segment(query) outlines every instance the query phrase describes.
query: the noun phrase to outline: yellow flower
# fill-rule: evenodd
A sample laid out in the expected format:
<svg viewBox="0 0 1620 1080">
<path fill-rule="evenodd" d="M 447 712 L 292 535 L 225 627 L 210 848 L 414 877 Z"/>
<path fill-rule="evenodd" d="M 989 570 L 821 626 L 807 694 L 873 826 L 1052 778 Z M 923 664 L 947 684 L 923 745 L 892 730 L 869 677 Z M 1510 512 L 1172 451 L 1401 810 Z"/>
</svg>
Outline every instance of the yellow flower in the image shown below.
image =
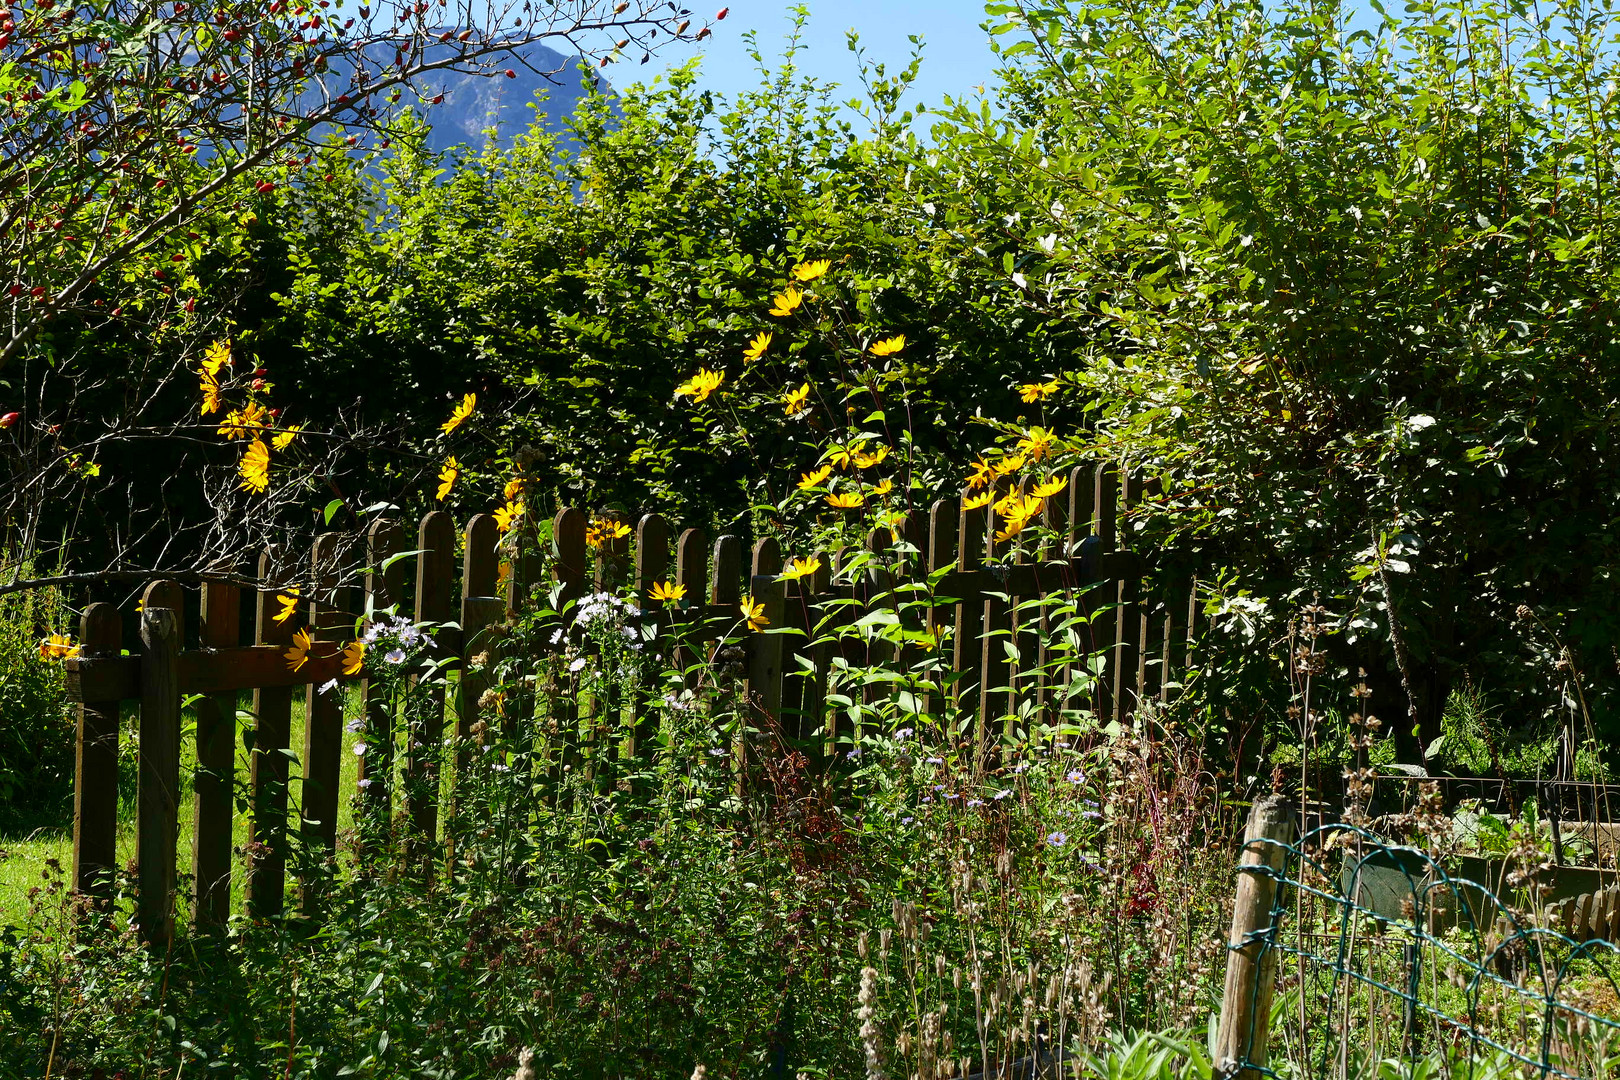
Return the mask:
<svg viewBox="0 0 1620 1080">
<path fill-rule="evenodd" d="M 797 485 L 800 490 L 808 490 L 818 486 L 827 480 L 833 470 L 831 464 L 826 464 L 811 472 L 801 474 L 801 478 Z"/>
<path fill-rule="evenodd" d="M 308 628 L 298 630 L 295 635 L 291 646 L 283 655 L 288 662 L 289 670 L 297 672 L 308 660 L 308 653 L 312 644 Z"/>
<path fill-rule="evenodd" d="M 970 490 L 989 486 L 997 476 L 995 467 L 980 458 L 971 463 L 972 472 L 966 481 Z"/>
<path fill-rule="evenodd" d="M 870 347 L 870 351 L 874 356 L 881 357 L 889 356 L 899 352 L 905 346 L 906 340 L 904 333 L 874 342 Z"/>
<path fill-rule="evenodd" d="M 511 500 L 504 506 L 497 509 L 494 514 L 498 531 L 504 533 L 510 530 L 513 526 L 524 514 L 524 503 L 520 500 Z"/>
<path fill-rule="evenodd" d="M 273 617 L 273 621 L 279 624 L 288 621 L 296 612 L 298 608 L 300 589 L 296 586 L 292 586 L 277 596 L 275 601 L 283 606 L 280 611 Z"/>
<path fill-rule="evenodd" d="M 215 375 L 205 370 L 199 375 L 203 399 L 200 412 L 203 416 L 221 410 L 223 403 L 219 383 Z"/>
<path fill-rule="evenodd" d="M 863 505 L 864 499 L 858 492 L 848 492 L 840 494 L 830 494 L 826 496 L 826 502 L 831 506 L 842 509 L 851 509 Z"/>
<path fill-rule="evenodd" d="M 269 484 L 269 472 L 270 458 L 269 451 L 262 439 L 255 438 L 244 454 L 239 464 L 240 488 L 262 494 L 267 491 Z"/>
<path fill-rule="evenodd" d="M 892 479 L 886 478 L 871 488 L 871 494 L 879 497 L 887 495 L 892 490 L 893 486 Z"/>
<path fill-rule="evenodd" d="M 227 364 L 231 364 L 231 348 L 228 340 L 221 340 L 213 343 L 207 347 L 202 363 L 204 369 L 209 375 L 217 377 L 221 368 Z"/>
<path fill-rule="evenodd" d="M 804 262 L 794 267 L 792 272 L 794 277 L 801 283 L 806 283 L 816 280 L 825 274 L 830 266 L 830 259 L 822 259 Z"/>
<path fill-rule="evenodd" d="M 523 481 L 521 477 L 515 477 L 507 482 L 503 490 L 503 498 L 510 501 L 520 495 L 523 489 Z"/>
<path fill-rule="evenodd" d="M 763 604 L 755 603 L 751 595 L 739 604 L 739 609 L 750 631 L 758 632 L 768 625 L 768 620 L 765 615 Z"/>
<path fill-rule="evenodd" d="M 1021 532 L 1032 519 L 1040 514 L 1043 505 L 1042 500 L 1032 495 L 1026 496 L 1014 492 L 997 504 L 996 509 L 1006 521 L 1003 527 L 996 537 L 997 540 L 1007 540 Z"/>
<path fill-rule="evenodd" d="M 61 634 L 53 633 L 42 641 L 39 647 L 39 657 L 44 660 L 57 659 L 78 656 L 82 647 L 74 644 L 70 637 Z"/>
<path fill-rule="evenodd" d="M 805 382 L 797 390 L 789 390 L 784 397 L 785 414 L 789 417 L 795 417 L 808 411 L 808 405 L 807 401 L 810 390 L 809 383 Z"/>
<path fill-rule="evenodd" d="M 447 434 L 453 431 L 472 415 L 476 405 L 476 394 L 470 392 L 465 394 L 461 402 L 455 409 L 449 419 L 441 425 L 441 432 Z"/>
<path fill-rule="evenodd" d="M 854 465 L 863 469 L 872 467 L 884 461 L 888 455 L 890 450 L 889 446 L 880 446 L 873 454 L 867 454 L 857 451 L 853 456 Z"/>
<path fill-rule="evenodd" d="M 230 440 L 241 438 L 256 437 L 256 432 L 262 430 L 268 417 L 268 411 L 255 402 L 251 402 L 241 410 L 233 410 L 228 413 L 217 430 L 218 434 Z"/>
<path fill-rule="evenodd" d="M 438 475 L 440 482 L 437 492 L 438 501 L 444 501 L 452 489 L 455 482 L 459 475 L 459 464 L 454 456 L 449 456 Z"/>
<path fill-rule="evenodd" d="M 284 450 L 293 442 L 296 435 L 303 430 L 302 425 L 292 425 L 275 435 L 272 439 L 272 448 L 278 451 Z"/>
<path fill-rule="evenodd" d="M 1055 381 L 1043 383 L 1030 383 L 1019 385 L 1018 390 L 1024 403 L 1033 403 L 1044 399 L 1056 391 L 1059 384 Z"/>
<path fill-rule="evenodd" d="M 655 583 L 649 593 L 650 599 L 655 601 L 672 602 L 678 602 L 686 597 L 687 589 L 685 585 L 665 581 Z"/>
<path fill-rule="evenodd" d="M 791 560 L 780 576 L 778 580 L 789 581 L 796 581 L 812 575 L 819 571 L 822 565 L 820 558 L 809 557 L 800 559 Z"/>
<path fill-rule="evenodd" d="M 779 317 L 784 317 L 789 315 L 801 305 L 803 293 L 794 286 L 789 286 L 784 293 L 776 294 L 773 298 L 775 306 L 771 308 L 769 314 Z"/>
<path fill-rule="evenodd" d="M 759 359 L 771 343 L 773 336 L 771 331 L 762 331 L 753 338 L 748 346 L 744 351 L 745 358 L 751 361 Z"/>
<path fill-rule="evenodd" d="M 1026 463 L 1026 456 L 1021 453 L 1005 457 L 995 464 L 994 470 L 998 476 L 1006 476 L 1023 468 Z"/>
<path fill-rule="evenodd" d="M 1064 490 L 1067 485 L 1067 480 L 1057 476 L 1052 476 L 1034 488 L 1033 493 L 1036 497 L 1047 498 L 1057 494 Z"/>
<path fill-rule="evenodd" d="M 591 525 L 587 531 L 586 539 L 589 546 L 599 548 L 609 541 L 627 537 L 631 531 L 630 527 L 623 523 L 604 518 L 598 518 Z"/>
<path fill-rule="evenodd" d="M 991 490 L 987 490 L 979 494 L 972 496 L 964 500 L 962 504 L 962 508 L 968 510 L 976 509 L 989 505 L 995 497 Z"/>
<path fill-rule="evenodd" d="M 1017 444 L 1017 448 L 1025 454 L 1030 462 L 1038 462 L 1044 458 L 1050 453 L 1055 437 L 1043 428 L 1033 427 L 1027 431 Z"/>
<path fill-rule="evenodd" d="M 724 379 L 723 373 L 701 368 L 699 372 L 676 389 L 675 396 L 690 396 L 695 403 L 704 401 L 719 388 Z"/>
<path fill-rule="evenodd" d="M 365 642 L 357 640 L 349 643 L 344 648 L 342 656 L 342 671 L 344 675 L 351 676 L 359 674 L 362 669 L 365 652 L 367 647 Z"/>
</svg>

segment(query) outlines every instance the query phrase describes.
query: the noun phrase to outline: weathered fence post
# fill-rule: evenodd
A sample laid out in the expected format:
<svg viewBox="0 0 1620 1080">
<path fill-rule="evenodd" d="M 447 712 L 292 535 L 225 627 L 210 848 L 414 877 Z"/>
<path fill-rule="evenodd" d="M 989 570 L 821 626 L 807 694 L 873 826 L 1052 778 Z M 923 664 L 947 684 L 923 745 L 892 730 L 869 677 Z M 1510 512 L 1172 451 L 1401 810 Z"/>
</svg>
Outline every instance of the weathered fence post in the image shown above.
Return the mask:
<svg viewBox="0 0 1620 1080">
<path fill-rule="evenodd" d="M 231 896 L 231 854 L 237 694 L 235 690 L 206 695 L 196 702 L 196 771 L 194 783 L 193 924 L 200 931 L 220 931 L 229 919 Z M 205 581 L 201 589 L 199 640 L 206 650 L 238 646 L 240 636 L 240 589 L 235 585 Z"/>
<path fill-rule="evenodd" d="M 423 691 L 407 724 L 406 785 L 405 795 L 414 843 L 420 844 L 419 852 L 430 851 L 438 833 L 438 807 L 446 694 L 442 671 L 435 671 L 434 682 Z M 433 510 L 423 517 L 419 525 L 415 609 L 417 623 L 440 624 L 453 620 L 456 613 L 452 596 L 455 572 L 455 525 L 449 514 Z"/>
<path fill-rule="evenodd" d="M 288 794 L 291 686 L 279 686 L 254 689 L 251 708 L 257 720 L 250 763 L 250 783 L 253 795 L 253 811 L 249 827 L 249 857 L 247 879 L 247 907 L 252 918 L 269 918 L 283 914 L 286 861 L 286 822 Z M 283 594 L 268 586 L 276 574 L 278 553 L 270 549 L 261 554 L 259 565 L 260 588 L 256 598 L 256 644 L 286 648 L 298 627 L 295 613 L 278 622 L 277 617 L 285 599 L 298 603 L 294 593 Z"/>
<path fill-rule="evenodd" d="M 773 633 L 749 635 L 748 640 L 747 698 L 765 722 L 773 724 L 780 721 L 783 673 L 782 668 L 783 636 Z M 785 583 L 779 580 L 783 562 L 778 542 L 773 537 L 765 537 L 756 542 L 753 550 L 750 583 L 750 600 L 763 606 L 768 629 L 775 630 L 783 627 L 785 608 Z"/>
<path fill-rule="evenodd" d="M 103 904 L 111 895 L 111 876 L 116 865 L 117 789 L 120 701 L 82 702 L 78 711 L 72 877 L 74 890 Z M 87 657 L 118 656 L 121 643 L 121 625 L 117 608 L 107 603 L 93 603 L 86 610 L 81 623 L 81 654 Z"/>
<path fill-rule="evenodd" d="M 313 852 L 317 850 L 330 853 L 335 850 L 341 768 L 343 708 L 342 691 L 335 688 L 325 693 L 312 682 L 306 689 L 306 712 L 302 759 L 304 775 L 301 790 L 301 833 Z M 312 551 L 311 580 L 315 591 L 309 599 L 309 632 L 315 644 L 341 642 L 349 617 L 338 604 L 340 537 L 338 533 L 324 533 L 316 538 Z M 311 866 L 300 882 L 299 897 L 300 913 L 309 918 L 319 909 L 323 870 Z"/>
<path fill-rule="evenodd" d="M 392 797 L 394 728 L 393 705 L 380 687 L 367 677 L 361 682 L 367 729 L 371 734 L 366 754 L 359 759 L 356 779 L 371 811 L 379 821 L 388 821 Z M 396 522 L 380 518 L 368 529 L 365 613 L 369 621 L 378 619 L 378 613 L 392 607 L 402 606 L 405 593 L 405 565 L 403 559 L 383 568 L 389 558 L 404 548 L 402 531 Z M 362 831 L 362 843 L 368 854 L 373 853 L 377 837 Z"/>
<path fill-rule="evenodd" d="M 1293 838 L 1294 820 L 1279 797 L 1254 803 L 1247 825 L 1228 945 L 1228 963 L 1214 1058 L 1217 1076 L 1229 1080 L 1259 1080 L 1263 1073 L 1253 1066 L 1264 1066 L 1268 1057 L 1270 1015 L 1278 957 L 1273 941 L 1273 908 L 1278 886 L 1276 875 L 1284 866 L 1287 845 Z"/>
<path fill-rule="evenodd" d="M 183 593 L 176 582 L 160 581 L 148 586 L 143 598 L 141 638 L 137 853 L 140 885 L 137 920 L 141 939 L 152 945 L 166 945 L 172 937 L 178 835 L 180 695 L 179 656 L 183 641 Z"/>
</svg>

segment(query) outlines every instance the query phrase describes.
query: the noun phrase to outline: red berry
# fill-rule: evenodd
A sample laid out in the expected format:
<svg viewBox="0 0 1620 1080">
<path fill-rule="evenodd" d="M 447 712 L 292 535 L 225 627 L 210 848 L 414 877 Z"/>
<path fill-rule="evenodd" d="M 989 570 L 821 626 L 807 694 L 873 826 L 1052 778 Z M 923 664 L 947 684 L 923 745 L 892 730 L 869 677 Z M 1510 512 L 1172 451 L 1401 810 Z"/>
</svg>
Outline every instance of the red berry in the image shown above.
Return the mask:
<svg viewBox="0 0 1620 1080">
<path fill-rule="evenodd" d="M 716 18 L 717 21 L 725 19 L 729 12 L 729 7 L 724 7 L 717 13 Z"/>
<path fill-rule="evenodd" d="M 7 429 L 13 426 L 20 418 L 20 412 L 12 411 L 0 416 L 0 429 Z"/>
<path fill-rule="evenodd" d="M 506 77 L 511 78 L 516 78 L 516 72 L 512 69 L 506 69 L 505 72 Z"/>
<path fill-rule="evenodd" d="M 269 414 L 272 419 L 279 419 L 282 413 L 281 409 L 279 407 L 270 409 Z"/>
<path fill-rule="evenodd" d="M 268 375 L 268 370 L 261 366 L 256 368 L 253 373 L 253 377 L 260 379 L 266 378 Z"/>
<path fill-rule="evenodd" d="M 265 386 L 265 381 L 261 378 L 255 378 L 251 384 L 251 389 L 255 391 L 262 391 Z"/>
</svg>

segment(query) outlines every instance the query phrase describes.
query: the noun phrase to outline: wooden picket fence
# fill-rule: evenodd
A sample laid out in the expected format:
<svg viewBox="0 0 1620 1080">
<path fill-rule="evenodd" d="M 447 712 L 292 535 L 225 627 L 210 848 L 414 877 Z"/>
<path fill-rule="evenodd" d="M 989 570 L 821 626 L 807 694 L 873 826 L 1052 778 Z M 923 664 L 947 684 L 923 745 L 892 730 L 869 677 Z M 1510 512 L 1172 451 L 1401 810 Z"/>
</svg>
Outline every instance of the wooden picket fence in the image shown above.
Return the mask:
<svg viewBox="0 0 1620 1080">
<path fill-rule="evenodd" d="M 1121 516 L 1142 497 L 1142 483 L 1106 464 L 1072 471 L 1066 490 L 1048 499 L 1043 522 L 1057 534 L 1039 551 L 996 542 L 987 508 L 962 509 L 961 499 L 946 499 L 868 537 L 866 550 L 877 555 L 859 574 L 840 574 L 855 552 L 823 553 L 820 571 L 799 581 L 782 581 L 783 554 L 775 538 L 759 539 L 747 560 L 741 538 L 673 530 L 658 514 L 641 517 L 630 536 L 600 544 L 592 564 L 586 513 L 565 508 L 552 519 L 549 558 L 526 554 L 502 567 L 495 519 L 476 514 L 458 539 L 451 515 L 434 511 L 421 519 L 413 545 L 393 521 L 376 521 L 364 537 L 329 532 L 318 537 L 305 572 L 285 552 L 266 551 L 257 558 L 259 589 L 206 581 L 194 593 L 169 580 L 148 585 L 138 613 L 139 646 L 122 655 L 122 614 L 110 604 L 92 603 L 82 616 L 81 654 L 65 661 L 68 692 L 79 714 L 72 880 L 91 902 L 107 897 L 115 866 L 120 703 L 133 700 L 138 710 L 137 921 L 148 940 L 165 941 L 172 932 L 178 860 L 182 710 L 188 700 L 196 716 L 191 918 L 200 930 L 221 927 L 232 909 L 232 830 L 239 696 L 249 692 L 255 728 L 246 781 L 251 792 L 244 901 L 251 916 L 282 915 L 288 872 L 284 836 L 290 824 L 321 849 L 335 848 L 343 737 L 342 697 L 316 688 L 342 676 L 340 652 L 361 614 L 393 608 L 445 627 L 435 632 L 439 654 L 455 659 L 499 647 L 504 623 L 523 612 L 536 584 L 559 588 L 562 609 L 595 588 L 633 587 L 648 619 L 702 623 L 707 640 L 735 635 L 744 653 L 745 697 L 757 721 L 826 764 L 850 733 L 826 704 L 826 674 L 835 653 L 856 663 L 911 664 L 891 643 L 844 636 L 739 633 L 738 603 L 746 596 L 763 605 L 770 626 L 812 630 L 827 610 L 847 625 L 872 609 L 905 601 L 903 585 L 935 575 L 934 595 L 956 602 L 904 615 L 952 641 L 950 700 L 929 703 L 958 717 L 983 744 L 1019 700 L 1048 705 L 1062 682 L 1041 608 L 1019 606 L 1031 599 L 1063 592 L 1095 611 L 1093 651 L 1106 657 L 1088 706 L 1100 722 L 1126 719 L 1144 699 L 1167 699 L 1188 662 L 1196 610 L 1192 580 L 1154 583 L 1137 555 L 1118 546 Z M 418 737 L 429 747 L 443 744 L 447 714 L 462 738 L 477 730 L 488 673 L 471 667 L 449 683 L 451 701 L 436 700 Z M 643 752 L 657 712 L 633 702 L 627 739 L 581 731 L 576 703 L 557 702 L 572 753 Z M 305 693 L 301 822 L 288 823 L 289 746 L 292 694 Z M 437 836 L 439 806 L 429 797 L 404 808 L 415 836 Z M 308 626 L 315 641 L 306 664 L 294 672 L 283 657 L 296 630 Z M 667 606 L 647 601 L 653 583 L 668 580 L 686 587 L 684 604 Z M 292 582 L 302 582 L 298 616 L 277 623 L 281 599 Z M 252 604 L 253 643 L 240 641 L 244 602 Z M 367 710 L 386 708 L 361 676 Z M 298 896 L 307 909 L 311 882 L 303 881 Z M 407 757 L 402 768 L 436 769 Z M 702 659 L 689 649 L 676 663 Z"/>
</svg>

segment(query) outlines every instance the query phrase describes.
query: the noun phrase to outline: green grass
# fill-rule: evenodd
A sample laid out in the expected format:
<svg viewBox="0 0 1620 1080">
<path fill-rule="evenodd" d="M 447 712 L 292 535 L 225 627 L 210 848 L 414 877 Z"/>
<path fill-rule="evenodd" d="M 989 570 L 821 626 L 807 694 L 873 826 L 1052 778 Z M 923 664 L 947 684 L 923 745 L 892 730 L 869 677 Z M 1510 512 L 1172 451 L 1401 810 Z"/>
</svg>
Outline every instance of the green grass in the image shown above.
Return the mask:
<svg viewBox="0 0 1620 1080">
<path fill-rule="evenodd" d="M 0 847 L 8 856 L 0 861 L 0 925 L 20 919 L 28 907 L 30 889 L 43 884 L 48 859 L 58 859 L 65 875 L 72 871 L 71 823 L 54 830 L 38 830 L 26 837 L 0 837 Z M 358 736 L 343 732 L 338 829 L 340 833 L 352 826 L 352 796 L 359 763 L 351 748 Z M 183 784 L 179 812 L 179 872 L 186 875 L 192 864 L 194 844 L 194 794 L 190 782 Z M 135 821 L 132 801 L 121 800 L 116 853 L 121 867 L 135 857 Z M 302 752 L 307 704 L 303 695 L 293 695 L 289 742 L 295 754 Z M 181 776 L 189 778 L 195 770 L 195 740 L 191 737 L 193 716 L 189 709 L 183 714 Z M 232 910 L 240 911 L 244 900 L 242 859 L 232 857 Z M 241 743 L 240 728 L 252 722 L 246 716 L 238 721 L 236 776 L 238 786 L 245 784 L 248 773 L 248 756 Z M 239 847 L 247 841 L 248 814 L 238 808 L 233 817 L 233 847 Z M 345 719 L 357 715 L 360 705 L 358 685 L 345 686 Z M 127 707 L 120 741 L 127 747 L 134 738 L 135 718 L 132 705 Z M 289 812 L 295 816 L 300 806 L 301 785 L 294 781 L 289 792 Z M 189 889 L 179 898 L 183 908 L 189 904 Z M 240 706 L 246 710 L 251 699 L 244 693 Z M 300 765 L 293 764 L 290 771 L 296 779 Z"/>
</svg>

